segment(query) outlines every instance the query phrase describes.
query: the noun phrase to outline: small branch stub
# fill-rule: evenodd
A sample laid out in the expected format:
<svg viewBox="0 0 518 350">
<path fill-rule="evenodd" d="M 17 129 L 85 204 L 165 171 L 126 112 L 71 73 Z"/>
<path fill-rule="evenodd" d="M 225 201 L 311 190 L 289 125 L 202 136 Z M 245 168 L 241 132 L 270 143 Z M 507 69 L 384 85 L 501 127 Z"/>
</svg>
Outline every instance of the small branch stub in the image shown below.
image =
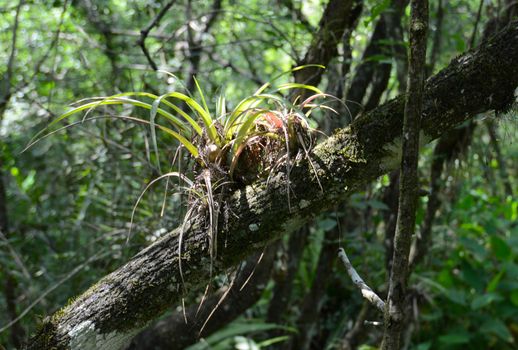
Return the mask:
<svg viewBox="0 0 518 350">
<path fill-rule="evenodd" d="M 367 285 L 359 275 L 352 265 L 345 252 L 344 248 L 339 248 L 338 255 L 345 267 L 354 284 L 361 290 L 362 296 L 366 299 L 379 310 L 384 313 L 385 306 L 385 302 Z"/>
</svg>

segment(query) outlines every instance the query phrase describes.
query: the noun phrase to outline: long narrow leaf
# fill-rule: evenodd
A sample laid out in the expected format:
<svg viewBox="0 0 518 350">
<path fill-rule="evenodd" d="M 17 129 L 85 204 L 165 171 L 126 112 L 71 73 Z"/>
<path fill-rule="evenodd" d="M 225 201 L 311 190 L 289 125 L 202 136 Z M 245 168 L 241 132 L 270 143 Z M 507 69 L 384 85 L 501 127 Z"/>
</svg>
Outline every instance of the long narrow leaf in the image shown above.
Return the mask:
<svg viewBox="0 0 518 350">
<path fill-rule="evenodd" d="M 254 123 L 256 119 L 267 111 L 265 110 L 259 110 L 249 115 L 245 121 L 241 124 L 237 132 L 237 135 L 234 141 L 232 148 L 232 153 L 235 154 L 235 153 L 243 142 L 244 142 L 249 135 L 249 132 Z"/>
<path fill-rule="evenodd" d="M 219 118 L 223 118 L 226 114 L 226 102 L 225 98 L 221 93 L 218 98 L 216 104 L 216 117 Z"/>
<path fill-rule="evenodd" d="M 274 77 L 271 81 L 272 82 L 276 81 L 282 77 L 287 75 L 291 75 L 292 73 L 303 69 L 310 68 L 316 68 L 325 69 L 326 67 L 322 65 L 318 64 L 305 64 L 307 65 L 303 65 L 295 67 L 289 70 L 283 72 Z"/>
<path fill-rule="evenodd" d="M 126 98 L 116 97 L 118 98 L 104 98 L 100 101 L 91 102 L 79 106 L 61 115 L 48 124 L 48 128 L 67 118 L 73 115 L 83 111 L 92 109 L 102 105 L 122 105 L 126 104 L 135 106 L 150 110 L 152 109 L 152 106 L 148 103 L 137 100 Z M 188 132 L 188 130 L 183 122 L 166 111 L 162 109 L 158 108 L 157 113 L 165 117 L 172 122 L 177 127 L 183 132 Z"/>
<path fill-rule="evenodd" d="M 115 99 L 119 99 L 123 97 L 127 97 L 132 96 L 149 98 L 155 100 L 160 97 L 153 94 L 146 92 L 136 92 L 126 92 L 106 97 L 99 97 L 87 99 L 88 100 L 99 100 L 97 105 L 91 107 L 91 109 L 95 109 L 99 105 L 102 105 L 104 100 Z M 182 121 L 169 113 L 162 113 L 163 109 L 158 113 L 170 121 L 174 125 L 183 131 L 186 131 L 187 129 Z M 178 107 L 167 101 L 164 101 L 164 104 L 178 112 Z M 85 114 L 85 119 L 88 114 L 90 110 Z M 127 99 L 130 101 L 135 101 L 137 100 L 131 99 Z M 190 117 L 185 118 L 185 119 L 189 121 Z M 85 100 L 80 100 L 79 103 Z M 142 107 L 141 105 L 137 107 Z"/>
<path fill-rule="evenodd" d="M 161 173 L 161 169 L 160 165 L 158 148 L 156 136 L 155 123 L 155 118 L 158 108 L 159 102 L 160 104 L 160 99 L 156 99 L 153 103 L 150 112 L 150 127 L 151 139 L 156 157 L 157 167 L 160 173 Z"/>
<path fill-rule="evenodd" d="M 196 78 L 194 77 L 193 77 L 195 84 L 199 94 L 204 108 L 207 113 L 210 113 L 208 107 L 206 103 L 205 97 L 201 88 Z"/>
<path fill-rule="evenodd" d="M 319 89 L 314 86 L 305 84 L 295 83 L 286 83 L 281 85 L 274 91 L 280 91 L 288 89 L 304 89 L 312 91 L 318 94 L 323 94 L 323 92 Z"/>
<path fill-rule="evenodd" d="M 195 158 L 198 157 L 199 153 L 196 147 L 182 135 L 167 127 L 157 124 L 156 126 L 161 130 L 177 139 Z M 43 129 L 34 136 L 28 144 L 22 151 L 22 153 L 40 141 L 60 131 L 83 123 L 82 121 L 78 121 L 69 125 L 65 125 L 65 126 L 41 136 L 48 128 Z M 128 120 L 149 125 L 149 121 L 142 119 L 134 117 L 126 116 L 100 116 L 98 117 L 93 117 L 87 118 L 84 122 L 89 121 L 100 119 L 119 119 Z"/>
<path fill-rule="evenodd" d="M 208 112 L 199 104 L 192 98 L 182 93 L 178 92 L 171 92 L 162 96 L 169 98 L 175 98 L 184 102 L 196 113 L 199 115 L 203 122 L 207 131 L 207 133 L 210 139 L 219 146 L 221 145 L 217 131 L 214 124 L 214 121 L 209 112 Z"/>
</svg>

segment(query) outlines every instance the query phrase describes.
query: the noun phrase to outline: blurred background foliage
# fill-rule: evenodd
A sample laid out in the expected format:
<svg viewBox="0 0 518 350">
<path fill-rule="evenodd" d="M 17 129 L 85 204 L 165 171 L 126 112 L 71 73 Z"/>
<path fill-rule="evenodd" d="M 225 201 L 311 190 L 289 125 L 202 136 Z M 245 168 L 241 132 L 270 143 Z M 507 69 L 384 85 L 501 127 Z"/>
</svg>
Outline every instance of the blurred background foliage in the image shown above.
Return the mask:
<svg viewBox="0 0 518 350">
<path fill-rule="evenodd" d="M 1 207 L 0 266 L 0 329 L 19 316 L 20 320 L 0 333 L 0 344 L 13 349 L 34 332 L 42 316 L 52 312 L 182 221 L 182 200 L 162 185 L 153 186 L 136 210 L 132 238 L 126 242 L 133 206 L 143 188 L 160 174 L 150 144 L 149 128 L 114 119 L 100 119 L 61 130 L 21 153 L 32 137 L 76 101 L 91 96 L 106 96 L 125 91 L 148 91 L 159 95 L 178 87 L 178 81 L 151 68 L 153 64 L 178 76 L 192 92 L 195 74 L 213 106 L 218 93 L 224 93 L 230 106 L 256 90 L 262 83 L 302 62 L 328 1 L 316 0 L 177 1 L 151 29 L 144 43 L 152 62 L 146 57 L 139 42 L 141 32 L 171 1 L 147 0 L 30 0 L 18 2 L 0 0 L 0 143 Z M 439 141 L 422 149 L 421 161 L 422 188 L 430 195 L 421 197 L 417 225 L 424 231 L 431 195 L 437 200 L 427 252 L 411 276 L 410 315 L 405 340 L 406 349 L 512 349 L 518 347 L 518 230 L 516 112 L 500 115 L 482 114 L 463 127 L 469 129 L 468 136 L 454 137 L 452 150 L 438 174 L 432 170 Z M 324 261 L 342 243 L 363 279 L 385 296 L 390 245 L 385 244 L 393 217 L 394 175 L 385 175 L 331 213 L 320 214 L 304 232 L 293 235 L 303 242 L 298 246 L 287 236 L 274 256 L 273 275 L 258 300 L 237 319 L 193 347 L 223 349 L 295 348 L 298 340 L 307 349 L 370 348 L 379 343 L 381 328 L 363 324 L 363 320 L 380 321 L 381 316 L 366 306 L 340 265 Z M 362 13 L 323 74 L 320 89 L 349 100 L 349 107 L 369 104 L 375 90 L 376 74 L 370 76 L 369 85 L 359 100 L 352 99 L 355 82 L 365 64 L 388 68 L 385 84 L 371 108 L 397 95 L 402 89 L 401 71 L 405 60 L 387 49 L 367 56 L 376 26 L 394 12 L 399 0 L 358 1 Z M 453 58 L 481 41 L 485 30 L 514 3 L 507 1 L 456 0 L 431 2 L 429 42 L 429 73 L 439 71 Z M 165 170 L 169 167 L 176 145 L 164 135 L 157 139 Z M 319 128 L 329 134 L 334 127 L 347 125 L 347 110 L 339 117 L 318 119 Z M 383 48 L 405 47 L 404 39 L 387 35 L 376 42 Z M 100 109 L 99 116 L 121 113 L 145 116 L 145 112 L 124 108 Z M 272 305 L 282 296 L 283 308 L 272 318 Z M 408 8 L 399 17 L 401 28 L 407 28 Z"/>
</svg>

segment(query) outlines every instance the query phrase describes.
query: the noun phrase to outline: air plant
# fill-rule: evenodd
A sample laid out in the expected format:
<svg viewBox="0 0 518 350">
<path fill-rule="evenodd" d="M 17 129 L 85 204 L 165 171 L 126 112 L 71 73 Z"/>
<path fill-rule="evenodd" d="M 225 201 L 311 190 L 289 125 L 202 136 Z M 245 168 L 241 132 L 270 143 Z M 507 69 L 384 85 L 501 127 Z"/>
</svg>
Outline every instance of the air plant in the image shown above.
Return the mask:
<svg viewBox="0 0 518 350">
<path fill-rule="evenodd" d="M 216 256 L 217 224 L 224 193 L 228 189 L 247 185 L 261 178 L 266 179 L 281 166 L 286 166 L 288 177 L 291 163 L 298 154 L 307 157 L 314 144 L 314 136 L 308 119 L 314 109 L 330 107 L 313 102 L 319 98 L 332 97 L 313 86 L 295 83 L 288 83 L 273 87 L 271 83 L 266 83 L 251 95 L 239 102 L 235 108 L 227 112 L 224 95 L 218 98 L 214 111 L 209 110 L 203 91 L 195 78 L 199 101 L 195 100 L 188 92 L 173 91 L 159 96 L 146 92 L 127 92 L 105 97 L 97 97 L 79 101 L 77 106 L 52 121 L 46 129 L 37 134 L 28 147 L 57 130 L 41 136 L 47 129 L 70 117 L 85 112 L 82 122 L 99 118 L 88 116 L 92 111 L 101 106 L 118 105 L 128 105 L 149 111 L 149 120 L 135 117 L 114 117 L 148 125 L 159 169 L 159 154 L 156 131 L 160 130 L 171 137 L 177 142 L 179 150 L 184 149 L 188 152 L 190 163 L 190 171 L 167 173 L 154 180 L 144 189 L 133 210 L 132 219 L 136 208 L 147 189 L 159 180 L 172 177 L 177 177 L 186 184 L 185 190 L 189 195 L 187 212 L 184 223 L 196 215 L 208 217 L 207 225 L 211 260 Z M 313 95 L 303 101 L 297 99 L 293 102 L 281 93 L 289 91 L 309 90 Z M 178 253 L 180 262 L 181 246 L 183 238 L 181 233 Z M 308 67 L 301 66 L 283 74 Z M 191 179 L 185 174 L 192 174 Z"/>
</svg>

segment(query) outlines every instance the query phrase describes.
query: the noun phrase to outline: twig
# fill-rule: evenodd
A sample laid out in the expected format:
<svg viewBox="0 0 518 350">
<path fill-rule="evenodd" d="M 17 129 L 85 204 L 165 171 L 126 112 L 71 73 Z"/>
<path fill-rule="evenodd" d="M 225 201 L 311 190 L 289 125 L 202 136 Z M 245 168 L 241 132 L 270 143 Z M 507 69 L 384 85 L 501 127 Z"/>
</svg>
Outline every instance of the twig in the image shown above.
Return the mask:
<svg viewBox="0 0 518 350">
<path fill-rule="evenodd" d="M 110 253 L 106 251 L 103 251 L 92 256 L 84 262 L 76 267 L 71 271 L 63 278 L 54 284 L 45 291 L 35 300 L 26 308 L 22 311 L 18 317 L 0 328 L 0 333 L 1 333 L 23 318 L 27 313 L 49 294 L 75 275 L 79 272 L 90 263 L 106 256 Z"/>
<path fill-rule="evenodd" d="M 11 45 L 12 45 L 11 50 L 7 64 L 7 68 L 2 82 L 5 86 L 0 86 L 0 118 L 2 117 L 4 109 L 8 102 L 11 96 L 11 81 L 16 49 L 17 35 L 18 28 L 19 22 L 19 17 L 21 10 L 22 5 L 24 4 L 24 0 L 20 0 L 18 4 L 15 16 L 13 27 Z"/>
<path fill-rule="evenodd" d="M 65 0 L 62 12 L 60 16 L 60 21 L 58 25 L 58 29 L 54 32 L 54 36 L 51 42 L 48 46 L 47 50 L 41 58 L 36 62 L 34 66 L 34 70 L 31 76 L 27 80 L 23 76 L 23 81 L 18 85 L 14 86 L 11 91 L 11 93 L 15 93 L 23 89 L 29 85 L 41 71 L 41 68 L 49 56 L 51 52 L 57 45 L 62 34 L 62 28 L 64 20 L 64 16 L 67 10 L 68 4 L 68 0 Z M 39 106 L 41 107 L 45 108 L 47 107 Z"/>
<path fill-rule="evenodd" d="M 159 12 L 149 23 L 145 28 L 140 31 L 140 37 L 137 43 L 141 48 L 153 70 L 157 71 L 158 67 L 151 57 L 145 45 L 145 41 L 150 32 L 154 27 L 158 25 L 160 21 L 168 10 L 173 6 L 176 0 L 170 0 Z"/>
<path fill-rule="evenodd" d="M 12 246 L 7 238 L 4 234 L 0 228 L 0 240 L 2 240 L 7 247 L 14 261 L 18 266 L 22 272 L 27 281 L 31 281 L 32 280 L 27 268 L 23 262 L 22 258 L 20 256 Z"/>
<path fill-rule="evenodd" d="M 484 2 L 485 1 L 481 0 L 479 4 L 479 5 L 475 22 L 472 34 L 471 35 L 470 41 L 469 44 L 469 49 L 472 49 L 474 46 L 479 23 L 480 22 L 481 14 Z"/>
<path fill-rule="evenodd" d="M 234 72 L 250 80 L 259 86 L 262 86 L 265 82 L 261 80 L 259 76 L 253 75 L 251 71 L 248 71 L 237 66 L 231 61 L 225 61 L 219 56 L 215 53 L 208 52 L 208 56 L 210 59 L 224 68 L 230 68 Z"/>
<path fill-rule="evenodd" d="M 385 302 L 367 285 L 359 275 L 352 265 L 343 248 L 339 248 L 338 255 L 345 267 L 354 284 L 359 288 L 361 292 L 363 297 L 369 301 L 375 307 L 382 312 L 384 312 L 385 306 Z"/>
<path fill-rule="evenodd" d="M 315 31 L 315 30 L 314 26 L 307 20 L 300 7 L 295 7 L 292 0 L 282 0 L 280 3 L 288 9 L 294 16 L 304 27 L 310 33 Z"/>
</svg>

